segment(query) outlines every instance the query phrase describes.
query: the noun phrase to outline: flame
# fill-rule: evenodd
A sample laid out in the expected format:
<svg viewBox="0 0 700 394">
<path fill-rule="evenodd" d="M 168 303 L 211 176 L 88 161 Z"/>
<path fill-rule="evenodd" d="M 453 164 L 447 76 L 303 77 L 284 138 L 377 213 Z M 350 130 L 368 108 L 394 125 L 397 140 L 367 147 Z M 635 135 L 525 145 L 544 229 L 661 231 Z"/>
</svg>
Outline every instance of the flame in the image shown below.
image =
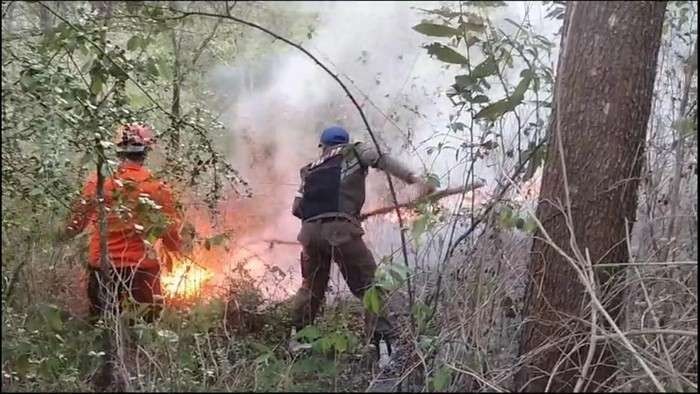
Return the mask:
<svg viewBox="0 0 700 394">
<path fill-rule="evenodd" d="M 212 272 L 206 269 L 187 258 L 181 258 L 173 263 L 173 267 L 171 271 L 164 273 L 161 277 L 161 285 L 167 298 L 188 299 L 194 298 L 201 295 L 203 287 L 214 276 Z"/>
</svg>

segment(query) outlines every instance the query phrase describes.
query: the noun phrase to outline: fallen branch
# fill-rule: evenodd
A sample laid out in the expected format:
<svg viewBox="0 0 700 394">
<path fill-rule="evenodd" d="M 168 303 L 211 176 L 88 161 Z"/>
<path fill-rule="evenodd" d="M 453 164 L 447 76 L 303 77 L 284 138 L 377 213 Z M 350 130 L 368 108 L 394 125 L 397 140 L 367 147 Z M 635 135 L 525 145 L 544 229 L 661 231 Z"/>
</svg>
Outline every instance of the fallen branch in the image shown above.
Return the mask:
<svg viewBox="0 0 700 394">
<path fill-rule="evenodd" d="M 363 221 L 370 217 L 389 213 L 397 208 L 414 208 L 419 205 L 426 202 L 433 202 L 442 199 L 446 197 L 471 191 L 483 187 L 484 183 L 478 182 L 477 183 L 468 185 L 440 190 L 425 196 L 420 197 L 410 201 L 398 204 L 395 206 L 388 206 L 372 210 L 361 214 L 360 217 L 360 221 Z"/>
<path fill-rule="evenodd" d="M 261 242 L 268 243 L 270 249 L 274 247 L 275 244 L 297 246 L 301 244 L 297 241 L 293 241 L 276 239 L 264 239 L 260 241 L 257 242 Z"/>
<path fill-rule="evenodd" d="M 438 191 L 425 196 L 420 197 L 410 201 L 398 204 L 397 206 L 387 206 L 363 213 L 360 216 L 360 221 L 366 220 L 367 218 L 392 212 L 396 207 L 401 208 L 413 208 L 424 202 L 433 202 L 450 196 L 467 192 L 483 187 L 483 183 L 477 182 L 477 183 L 465 186 L 450 188 Z M 278 239 L 264 239 L 251 243 L 267 243 L 271 249 L 276 244 L 297 246 L 300 242 Z"/>
</svg>

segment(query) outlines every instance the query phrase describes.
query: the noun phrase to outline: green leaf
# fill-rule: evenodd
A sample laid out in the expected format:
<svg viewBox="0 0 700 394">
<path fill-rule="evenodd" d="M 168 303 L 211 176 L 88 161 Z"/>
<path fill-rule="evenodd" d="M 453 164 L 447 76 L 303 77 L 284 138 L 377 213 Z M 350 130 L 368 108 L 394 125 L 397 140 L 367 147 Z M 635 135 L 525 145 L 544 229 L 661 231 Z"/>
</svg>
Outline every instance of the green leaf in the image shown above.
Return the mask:
<svg viewBox="0 0 700 394">
<path fill-rule="evenodd" d="M 46 324 L 52 331 L 57 332 L 62 332 L 64 327 L 64 322 L 61 315 L 61 310 L 55 306 L 47 304 L 41 304 L 39 307 L 39 311 Z"/>
<path fill-rule="evenodd" d="M 414 239 L 418 239 L 425 231 L 427 226 L 428 220 L 428 219 L 427 215 L 422 215 L 412 223 L 412 235 Z"/>
<path fill-rule="evenodd" d="M 387 291 L 391 291 L 395 289 L 397 284 L 394 278 L 395 277 L 385 270 L 382 270 L 380 274 L 377 275 L 375 283 L 375 288 L 382 289 Z"/>
<path fill-rule="evenodd" d="M 534 74 L 530 69 L 525 69 L 521 74 L 522 79 L 519 83 L 511 96 L 511 99 L 514 103 L 514 107 L 521 103 L 524 98 L 524 94 L 529 86 Z"/>
<path fill-rule="evenodd" d="M 122 68 L 117 66 L 117 65 L 112 66 L 109 71 L 111 75 L 117 79 L 122 80 L 122 81 L 127 80 L 129 76 L 128 75 Z"/>
<path fill-rule="evenodd" d="M 672 127 L 676 130 L 682 135 L 687 137 L 696 133 L 697 131 L 697 119 L 694 117 L 685 117 L 687 118 L 679 119 L 672 123 Z"/>
<path fill-rule="evenodd" d="M 14 362 L 13 364 L 14 370 L 19 375 L 23 377 L 25 375 L 29 372 L 30 365 L 29 360 L 29 355 L 30 354 L 26 353 L 25 354 L 21 354 Z"/>
<path fill-rule="evenodd" d="M 93 59 L 90 59 L 80 67 L 80 69 L 83 73 L 88 72 L 91 68 L 93 64 Z"/>
<path fill-rule="evenodd" d="M 563 18 L 565 11 L 564 7 L 558 7 L 556 8 L 555 8 L 546 15 L 545 16 L 546 19 L 552 18 L 559 19 L 563 19 Z"/>
<path fill-rule="evenodd" d="M 400 282 L 403 282 L 408 276 L 408 270 L 404 265 L 396 264 L 392 264 L 389 269 L 390 274 Z"/>
<path fill-rule="evenodd" d="M 492 56 L 489 56 L 482 62 L 475 67 L 469 75 L 473 78 L 483 78 L 492 75 L 496 74 L 498 70 L 498 64 Z"/>
<path fill-rule="evenodd" d="M 141 36 L 137 34 L 137 35 L 132 36 L 127 42 L 127 50 L 132 51 L 140 47 L 142 47 L 142 43 L 141 43 L 143 40 Z"/>
<path fill-rule="evenodd" d="M 250 342 L 250 345 L 253 349 L 259 353 L 268 353 L 270 352 L 270 348 L 265 345 L 258 342 L 252 341 L 254 342 Z"/>
<path fill-rule="evenodd" d="M 338 333 L 334 333 L 330 336 L 329 340 L 337 353 L 342 353 L 348 350 L 349 343 L 348 339 L 345 335 Z"/>
<path fill-rule="evenodd" d="M 427 181 L 432 183 L 436 188 L 440 188 L 440 179 L 438 175 L 434 173 L 428 173 L 426 179 Z"/>
<path fill-rule="evenodd" d="M 522 154 L 525 158 L 529 157 L 528 166 L 527 170 L 523 177 L 523 181 L 531 179 L 534 175 L 538 167 L 539 167 L 543 164 L 545 157 L 545 150 L 544 146 L 540 146 L 536 151 L 533 151 L 536 147 L 535 141 L 531 142 L 529 148 Z"/>
<path fill-rule="evenodd" d="M 433 44 L 422 46 L 427 50 L 429 55 L 433 55 L 437 57 L 441 61 L 448 63 L 457 64 L 467 64 L 468 62 L 466 58 L 452 49 L 442 44 L 438 43 L 431 43 Z"/>
<path fill-rule="evenodd" d="M 171 79 L 173 76 L 173 67 L 171 61 L 171 60 L 166 57 L 161 57 L 158 61 L 158 68 L 162 77 L 165 79 Z"/>
<path fill-rule="evenodd" d="M 260 355 L 254 359 L 254 363 L 256 364 L 263 365 L 268 365 L 268 363 L 273 359 L 273 355 L 271 352 L 267 352 Z"/>
<path fill-rule="evenodd" d="M 315 341 L 317 339 L 321 337 L 321 333 L 319 329 L 312 325 L 308 325 L 301 330 L 296 333 L 296 338 L 302 340 L 309 342 Z"/>
<path fill-rule="evenodd" d="M 159 238 L 157 234 L 155 232 L 151 231 L 148 232 L 146 239 L 152 245 L 156 243 Z"/>
<path fill-rule="evenodd" d="M 461 90 L 470 90 L 476 85 L 478 81 L 476 79 L 469 75 L 458 75 L 456 76 L 455 77 L 455 85 Z"/>
<path fill-rule="evenodd" d="M 381 300 L 378 288 L 372 285 L 365 293 L 363 297 L 363 304 L 366 309 L 371 312 L 376 314 L 380 312 L 381 306 Z"/>
<path fill-rule="evenodd" d="M 516 87 L 510 99 L 502 99 L 490 105 L 478 112 L 475 116 L 476 119 L 485 118 L 491 121 L 494 121 L 504 114 L 515 109 L 523 101 L 525 92 L 529 86 L 533 76 L 532 72 L 525 73 L 525 75 Z"/>
<path fill-rule="evenodd" d="M 412 312 L 414 316 L 416 321 L 418 324 L 421 331 L 427 326 L 431 317 L 431 311 L 428 306 L 421 302 L 417 302 L 414 306 Z"/>
<path fill-rule="evenodd" d="M 314 347 L 318 352 L 323 353 L 327 353 L 331 350 L 333 345 L 330 339 L 325 337 L 324 337 L 314 343 Z"/>
<path fill-rule="evenodd" d="M 484 108 L 475 115 L 475 119 L 485 118 L 493 122 L 494 121 L 504 114 L 514 109 L 515 107 L 512 103 L 512 101 L 507 99 L 502 99 Z"/>
<path fill-rule="evenodd" d="M 424 22 L 417 25 L 414 25 L 412 29 L 420 33 L 428 36 L 443 37 L 448 37 L 460 35 L 460 31 L 450 26 Z"/>
<path fill-rule="evenodd" d="M 553 43 L 545 37 L 544 36 L 535 34 L 533 37 L 535 39 L 541 43 L 544 46 L 548 48 L 552 48 L 555 47 L 555 44 Z"/>
<path fill-rule="evenodd" d="M 527 219 L 526 217 L 525 222 L 523 230 L 528 233 L 530 234 L 534 234 L 537 230 L 538 226 L 535 220 L 532 215 L 533 214 L 528 214 Z"/>
<path fill-rule="evenodd" d="M 443 366 L 438 371 L 433 374 L 432 381 L 433 389 L 437 391 L 444 391 L 448 386 L 451 382 L 452 375 L 452 371 L 449 367 Z"/>
<path fill-rule="evenodd" d="M 460 29 L 463 29 L 467 31 L 483 32 L 486 28 L 486 25 L 482 23 L 473 21 L 467 21 L 469 22 L 464 22 L 460 24 Z"/>
<path fill-rule="evenodd" d="M 150 75 L 151 77 L 155 78 L 159 76 L 160 75 L 160 71 L 159 69 L 157 60 L 153 58 L 150 58 L 146 65 L 146 70 Z"/>
<path fill-rule="evenodd" d="M 509 207 L 506 206 L 501 209 L 499 216 L 499 222 L 502 227 L 508 229 L 512 228 L 514 225 L 513 210 Z"/>
<path fill-rule="evenodd" d="M 478 95 L 467 99 L 467 101 L 469 101 L 473 103 L 485 103 L 490 101 L 490 100 L 487 96 L 483 95 Z"/>
<path fill-rule="evenodd" d="M 90 91 L 93 95 L 98 96 L 102 91 L 104 83 L 104 77 L 100 74 L 94 74 L 91 82 Z"/>
</svg>

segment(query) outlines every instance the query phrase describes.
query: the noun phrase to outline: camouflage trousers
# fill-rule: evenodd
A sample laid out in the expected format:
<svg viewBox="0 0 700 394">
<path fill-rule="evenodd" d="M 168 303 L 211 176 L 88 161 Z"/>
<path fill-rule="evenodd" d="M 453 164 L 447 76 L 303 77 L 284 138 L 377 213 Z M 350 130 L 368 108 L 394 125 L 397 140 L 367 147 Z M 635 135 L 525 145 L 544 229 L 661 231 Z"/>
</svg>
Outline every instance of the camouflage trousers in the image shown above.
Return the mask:
<svg viewBox="0 0 700 394">
<path fill-rule="evenodd" d="M 373 283 L 376 265 L 373 255 L 362 239 L 364 232 L 360 226 L 341 218 L 333 218 L 303 223 L 298 239 L 303 248 L 301 256 L 302 285 L 295 297 L 292 314 L 293 324 L 298 330 L 313 322 L 324 300 L 331 269 L 331 261 L 335 261 L 348 286 L 355 297 L 362 299 L 364 293 Z M 395 336 L 391 323 L 384 317 L 365 311 L 365 333 L 368 339 L 381 337 L 390 338 Z"/>
</svg>

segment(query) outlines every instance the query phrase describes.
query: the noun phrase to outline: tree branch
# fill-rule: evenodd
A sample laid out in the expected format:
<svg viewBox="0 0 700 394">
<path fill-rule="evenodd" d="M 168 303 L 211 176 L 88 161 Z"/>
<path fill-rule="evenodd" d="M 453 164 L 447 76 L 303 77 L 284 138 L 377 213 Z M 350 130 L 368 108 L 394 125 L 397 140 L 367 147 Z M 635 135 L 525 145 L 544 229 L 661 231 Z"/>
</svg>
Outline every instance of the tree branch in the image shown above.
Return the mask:
<svg viewBox="0 0 700 394">
<path fill-rule="evenodd" d="M 383 154 L 376 137 L 360 105 L 340 78 L 329 69 L 313 55 L 300 45 L 289 40 L 260 25 L 229 15 L 223 15 L 199 11 L 185 12 L 174 9 L 170 11 L 181 13 L 180 17 L 196 16 L 200 16 L 226 19 L 257 29 L 299 50 L 312 60 L 337 82 L 348 97 L 352 102 L 358 111 L 366 128 L 379 155 L 381 157 Z M 385 173 L 398 219 L 404 263 L 408 269 L 410 269 L 403 222 L 394 186 L 390 174 Z M 412 287 L 410 277 L 407 281 L 410 308 L 414 304 Z M 415 329 L 415 318 L 411 312 L 411 317 L 412 329 Z"/>
<path fill-rule="evenodd" d="M 450 188 L 438 191 L 428 195 L 417 198 L 413 200 L 398 204 L 398 208 L 414 208 L 420 204 L 427 202 L 433 202 L 453 195 L 465 193 L 479 188 L 484 187 L 482 183 L 477 182 L 477 183 L 459 187 Z M 360 220 L 363 221 L 370 217 L 385 214 L 390 212 L 396 207 L 392 206 L 388 206 L 379 208 L 360 214 Z"/>
</svg>

